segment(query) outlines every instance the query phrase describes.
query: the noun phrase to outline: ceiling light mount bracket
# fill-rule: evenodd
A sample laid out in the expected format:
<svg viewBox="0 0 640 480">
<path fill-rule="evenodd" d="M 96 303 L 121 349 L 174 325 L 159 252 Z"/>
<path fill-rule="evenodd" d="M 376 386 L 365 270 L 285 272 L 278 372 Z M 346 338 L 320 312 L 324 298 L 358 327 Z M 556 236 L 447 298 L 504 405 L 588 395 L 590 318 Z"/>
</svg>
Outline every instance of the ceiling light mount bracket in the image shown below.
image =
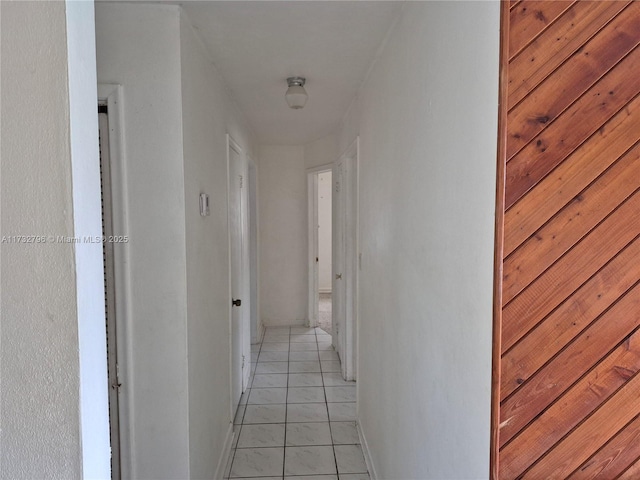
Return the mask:
<svg viewBox="0 0 640 480">
<path fill-rule="evenodd" d="M 306 80 L 304 77 L 299 77 L 295 76 L 297 77 L 288 77 L 287 79 L 287 83 L 289 87 L 296 86 L 304 87 Z"/>
</svg>

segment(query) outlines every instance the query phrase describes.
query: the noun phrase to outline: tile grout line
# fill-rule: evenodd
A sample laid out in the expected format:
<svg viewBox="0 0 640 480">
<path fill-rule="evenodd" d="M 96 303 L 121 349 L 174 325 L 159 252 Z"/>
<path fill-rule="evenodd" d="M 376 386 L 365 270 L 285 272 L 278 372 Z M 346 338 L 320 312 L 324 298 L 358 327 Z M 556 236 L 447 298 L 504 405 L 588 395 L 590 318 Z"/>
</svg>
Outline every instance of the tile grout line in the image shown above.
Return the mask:
<svg viewBox="0 0 640 480">
<path fill-rule="evenodd" d="M 286 463 L 286 448 L 287 444 L 288 408 L 289 381 L 290 377 L 291 349 L 291 337 L 292 333 L 290 326 L 289 331 L 288 351 L 287 358 L 287 383 L 285 399 L 285 407 L 284 430 L 283 455 L 282 475 L 284 480 L 285 475 Z"/>
<path fill-rule="evenodd" d="M 255 370 L 252 375 L 250 371 L 250 381 L 247 390 L 248 391 L 246 401 L 244 405 L 244 410 L 238 426 L 238 437 L 232 450 L 230 457 L 230 461 L 229 478 L 231 477 L 231 472 L 233 468 L 233 463 L 235 460 L 235 455 L 237 451 L 239 442 L 239 438 L 243 429 L 244 421 L 251 391 L 251 389 L 255 375 Z M 260 347 L 258 350 L 256 358 L 256 370 L 262 347 L 263 340 L 259 343 Z M 232 421 L 232 426 L 235 427 L 235 415 Z M 266 332 L 266 328 L 262 335 L 263 339 Z M 250 360 L 253 352 L 250 351 Z M 251 370 L 251 360 L 249 369 Z M 239 404 L 238 408 L 242 407 Z M 242 401 L 242 395 L 241 398 Z"/>
<path fill-rule="evenodd" d="M 311 445 L 314 446 L 332 446 L 336 478 L 341 478 L 338 470 L 336 450 L 336 444 L 333 438 L 332 426 L 328 408 L 329 406 L 327 391 L 327 387 L 331 385 L 325 384 L 324 373 L 319 345 L 320 341 L 319 335 L 319 331 L 316 327 L 313 332 L 314 345 L 319 366 L 321 381 L 321 386 L 324 399 L 325 409 L 327 413 L 327 424 L 329 428 L 330 438 L 330 443 L 323 445 Z M 288 420 L 288 396 L 291 385 L 290 386 L 291 365 L 293 361 L 291 358 L 292 352 L 291 348 L 293 344 L 293 333 L 291 328 L 289 328 L 289 338 L 287 356 L 287 378 L 285 390 L 285 414 L 284 425 L 285 429 L 284 433 L 283 452 L 282 478 L 285 479 L 286 469 L 287 433 L 287 428 L 290 423 Z M 242 420 L 240 425 L 239 436 L 244 428 L 246 416 L 246 410 L 249 406 L 249 399 L 251 395 L 251 387 L 249 390 L 246 402 L 244 406 L 245 410 L 243 414 Z M 253 382 L 257 372 L 257 368 L 264 344 L 264 338 L 266 335 L 266 329 L 261 342 L 256 361 L 256 369 L 253 376 Z M 231 471 L 235 457 L 238 448 L 239 438 L 233 453 L 233 458 L 229 473 L 231 476 Z M 255 449 L 268 448 L 273 448 L 268 446 L 261 447 L 256 446 L 254 447 L 246 447 Z M 360 445 L 357 441 L 356 443 L 348 443 L 343 445 Z M 304 423 L 325 423 L 323 422 L 301 422 Z M 308 403 L 315 403 L 313 402 L 302 402 L 303 404 Z M 331 357 L 328 361 L 335 361 Z M 277 388 L 275 387 L 263 387 L 266 388 Z M 332 367 L 326 367 L 332 370 Z M 270 422 L 272 424 L 279 422 Z M 348 423 L 352 423 L 350 420 Z"/>
<path fill-rule="evenodd" d="M 332 433 L 331 422 L 329 410 L 328 406 L 329 402 L 328 401 L 322 366 L 322 363 L 320 359 L 320 352 L 319 348 L 317 330 L 313 331 L 316 336 L 316 346 L 318 355 L 318 359 L 320 366 L 320 373 L 322 381 L 324 398 L 325 398 L 325 405 L 327 413 L 327 417 L 329 430 L 331 443 L 331 447 L 333 452 L 334 461 L 336 476 L 338 479 L 339 477 L 336 452 L 335 451 L 335 445 Z"/>
</svg>

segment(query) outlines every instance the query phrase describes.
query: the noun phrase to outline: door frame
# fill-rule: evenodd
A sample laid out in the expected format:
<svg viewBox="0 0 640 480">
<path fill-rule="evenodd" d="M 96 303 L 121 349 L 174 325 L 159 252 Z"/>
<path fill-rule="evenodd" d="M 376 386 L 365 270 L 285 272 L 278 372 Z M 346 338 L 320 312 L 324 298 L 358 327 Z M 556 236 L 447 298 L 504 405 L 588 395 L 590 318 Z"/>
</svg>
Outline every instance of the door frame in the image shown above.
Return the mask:
<svg viewBox="0 0 640 480">
<path fill-rule="evenodd" d="M 333 221 L 334 239 L 341 232 L 337 226 L 338 216 L 343 214 L 345 233 L 341 252 L 337 252 L 335 247 L 338 242 L 335 239 L 333 244 L 334 266 L 333 286 L 332 291 L 336 294 L 339 287 L 343 286 L 344 291 L 345 313 L 344 325 L 338 325 L 341 321 L 334 316 L 335 328 L 342 328 L 343 333 L 340 340 L 335 335 L 334 342 L 340 356 L 342 368 L 342 374 L 345 380 L 356 380 L 357 374 L 358 332 L 358 303 L 359 225 L 359 161 L 360 161 L 359 135 L 334 164 L 333 177 L 334 185 L 337 178 L 336 171 L 338 163 L 342 162 L 344 166 L 343 177 L 343 183 L 340 188 L 344 202 L 335 204 L 333 211 L 343 206 L 343 211 L 338 215 L 334 215 Z M 344 262 L 344 271 L 336 273 L 335 262 L 336 256 L 341 254 Z M 338 283 L 336 277 L 338 273 L 342 273 L 342 282 Z"/>
<path fill-rule="evenodd" d="M 248 297 L 250 302 L 250 340 L 252 344 L 258 344 L 262 336 L 262 325 L 259 319 L 259 271 L 258 248 L 258 233 L 257 184 L 257 168 L 255 162 L 248 154 L 246 158 L 247 164 L 247 194 L 248 202 L 247 206 L 248 216 L 248 237 L 249 261 L 249 293 Z"/>
<path fill-rule="evenodd" d="M 501 1 L 500 22 L 499 99 L 498 114 L 496 187 L 494 265 L 493 292 L 492 379 L 491 403 L 489 479 L 494 480 L 499 479 L 499 438 L 501 373 L 502 301 L 504 225 L 504 216 L 506 172 L 507 115 L 509 44 L 510 2 Z"/>
<path fill-rule="evenodd" d="M 132 471 L 131 442 L 134 411 L 132 404 L 133 400 L 129 387 L 133 378 L 131 369 L 132 347 L 130 336 L 131 302 L 131 286 L 129 266 L 130 250 L 127 242 L 113 243 L 113 275 L 115 295 L 114 307 L 117 324 L 115 341 L 116 345 L 118 393 L 118 441 L 120 477 L 112 473 L 112 478 L 131 478 Z M 109 133 L 108 142 L 111 183 L 111 215 L 113 231 L 117 235 L 126 235 L 128 231 L 128 218 L 125 159 L 123 146 L 124 132 L 124 115 L 122 86 L 118 84 L 98 84 L 97 89 L 98 105 L 106 105 L 108 109 Z M 112 451 L 116 450 L 112 444 Z"/>
<path fill-rule="evenodd" d="M 236 272 L 240 277 L 240 293 L 239 297 L 243 302 L 240 314 L 240 338 L 242 360 L 241 377 L 241 394 L 248 388 L 250 373 L 250 313 L 251 303 L 248 295 L 250 282 L 249 263 L 248 227 L 247 202 L 246 188 L 241 188 L 241 203 L 240 207 L 241 215 L 241 261 L 240 272 Z M 233 346 L 234 342 L 233 333 L 233 313 L 231 303 L 233 292 L 233 273 L 231 247 L 232 235 L 230 223 L 231 169 L 231 150 L 236 151 L 240 160 L 240 171 L 242 172 L 243 184 L 247 184 L 247 158 L 244 151 L 236 141 L 227 132 L 226 136 L 227 152 L 227 202 L 229 254 L 229 282 L 228 286 L 229 296 L 228 319 L 229 317 L 230 379 L 231 417 L 233 419 L 237 405 L 234 396 Z"/>
<path fill-rule="evenodd" d="M 318 175 L 326 172 L 333 171 L 333 163 L 329 163 L 307 169 L 308 216 L 308 314 L 307 323 L 309 327 L 318 327 L 319 291 L 319 266 L 316 260 L 319 255 L 318 214 Z"/>
</svg>

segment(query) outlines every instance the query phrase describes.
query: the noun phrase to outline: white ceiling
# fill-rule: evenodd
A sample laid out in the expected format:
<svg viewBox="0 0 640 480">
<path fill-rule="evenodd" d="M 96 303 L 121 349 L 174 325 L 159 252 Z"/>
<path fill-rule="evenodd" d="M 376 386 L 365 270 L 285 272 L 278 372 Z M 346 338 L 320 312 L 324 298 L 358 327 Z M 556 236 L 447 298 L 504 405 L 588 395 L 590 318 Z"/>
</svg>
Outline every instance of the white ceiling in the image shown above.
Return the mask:
<svg viewBox="0 0 640 480">
<path fill-rule="evenodd" d="M 317 139 L 334 132 L 349 106 L 375 57 L 377 51 L 402 6 L 400 1 L 193 1 L 181 2 L 185 13 L 201 36 L 215 64 L 231 91 L 233 96 L 262 144 L 300 145 Z M 304 76 L 307 80 L 305 87 L 309 95 L 306 106 L 299 111 L 288 108 L 284 96 L 287 87 L 286 78 L 292 76 Z"/>
</svg>

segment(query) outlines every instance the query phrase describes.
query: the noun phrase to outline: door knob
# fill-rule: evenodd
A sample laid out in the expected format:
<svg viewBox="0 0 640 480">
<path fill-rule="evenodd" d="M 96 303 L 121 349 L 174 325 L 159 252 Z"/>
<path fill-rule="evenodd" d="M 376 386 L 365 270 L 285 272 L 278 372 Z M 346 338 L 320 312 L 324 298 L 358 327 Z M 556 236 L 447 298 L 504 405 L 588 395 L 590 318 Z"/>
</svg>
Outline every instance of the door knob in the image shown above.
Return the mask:
<svg viewBox="0 0 640 480">
<path fill-rule="evenodd" d="M 335 277 L 337 280 L 342 279 L 342 274 L 336 274 Z"/>
<path fill-rule="evenodd" d="M 237 307 L 241 306 L 242 301 L 240 300 L 242 299 L 232 299 L 232 306 L 237 306 Z"/>
</svg>

